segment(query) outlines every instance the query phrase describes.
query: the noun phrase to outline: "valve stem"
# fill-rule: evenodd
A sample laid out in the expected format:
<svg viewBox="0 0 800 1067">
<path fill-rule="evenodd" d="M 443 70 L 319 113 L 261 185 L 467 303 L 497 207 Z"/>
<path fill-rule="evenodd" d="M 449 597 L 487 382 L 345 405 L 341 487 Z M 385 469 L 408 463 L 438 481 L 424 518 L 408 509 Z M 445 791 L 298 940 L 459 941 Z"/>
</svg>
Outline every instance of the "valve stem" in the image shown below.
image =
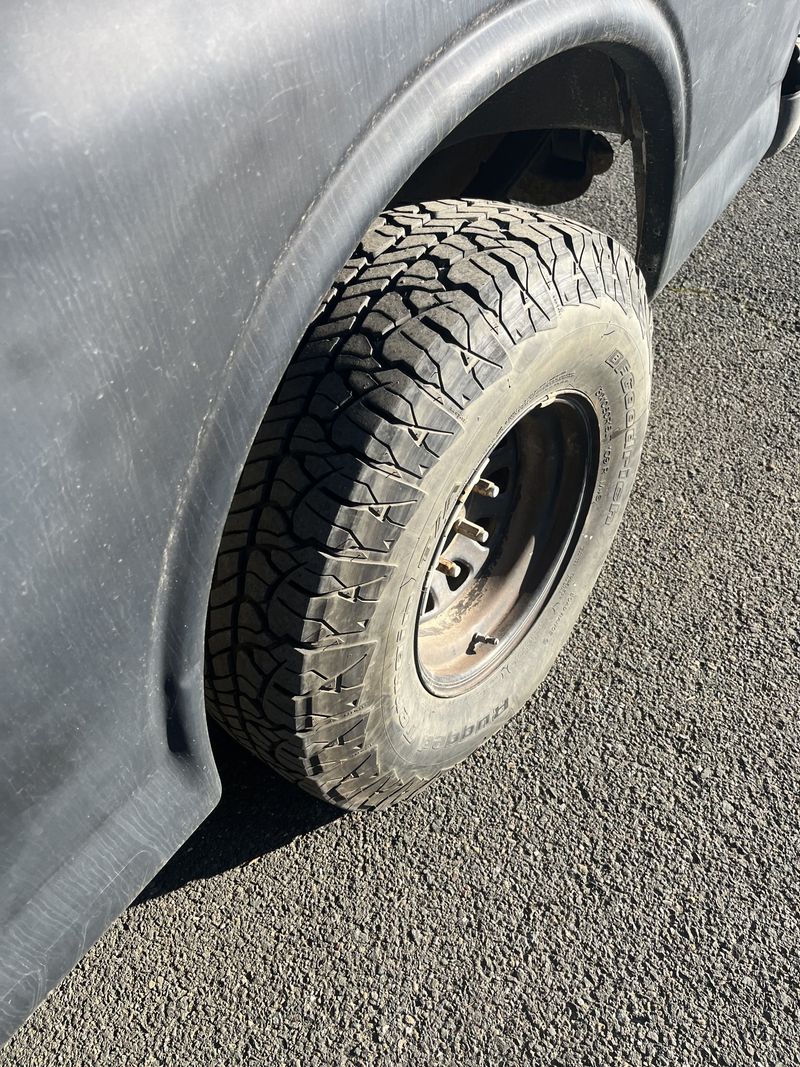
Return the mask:
<svg viewBox="0 0 800 1067">
<path fill-rule="evenodd" d="M 469 646 L 467 650 L 468 654 L 474 654 L 477 650 L 477 645 L 482 644 L 486 644 L 496 646 L 499 644 L 499 638 L 495 636 L 485 635 L 478 632 L 474 633 Z"/>
</svg>

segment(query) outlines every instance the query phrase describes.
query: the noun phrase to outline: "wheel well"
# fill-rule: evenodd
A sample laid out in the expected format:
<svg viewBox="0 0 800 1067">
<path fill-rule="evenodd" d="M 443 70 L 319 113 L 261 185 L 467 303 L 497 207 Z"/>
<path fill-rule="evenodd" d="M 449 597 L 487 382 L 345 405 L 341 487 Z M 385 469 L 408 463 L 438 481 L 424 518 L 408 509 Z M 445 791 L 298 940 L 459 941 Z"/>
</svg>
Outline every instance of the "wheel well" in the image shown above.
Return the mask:
<svg viewBox="0 0 800 1067">
<path fill-rule="evenodd" d="M 641 234 L 644 181 L 643 142 L 634 101 L 625 74 L 610 55 L 598 47 L 581 47 L 559 54 L 518 75 L 477 107 L 425 158 L 392 199 L 389 206 L 435 199 L 469 196 L 524 202 L 539 206 L 564 203 L 585 194 L 594 176 L 607 170 L 614 158 L 609 143 L 594 131 L 614 134 L 632 145 L 636 188 L 624 210 Z"/>
<path fill-rule="evenodd" d="M 671 233 L 678 160 L 682 159 L 685 125 L 681 55 L 668 25 L 654 4 L 620 6 L 625 32 L 608 27 L 604 44 L 596 44 L 599 27 L 593 0 L 576 0 L 575 9 L 549 5 L 546 25 L 524 14 L 533 4 L 511 5 L 520 12 L 505 10 L 419 71 L 374 117 L 368 128 L 355 140 L 309 204 L 256 296 L 229 358 L 213 409 L 204 424 L 163 564 L 164 588 L 169 590 L 161 632 L 170 636 L 157 647 L 168 669 L 179 679 L 197 667 L 208 603 L 207 582 L 197 580 L 197 566 L 185 567 L 183 559 L 207 559 L 209 582 L 225 515 L 233 497 L 236 479 L 271 395 L 264 383 L 276 383 L 332 281 L 373 217 L 409 189 L 411 179 L 429 176 L 431 164 L 446 148 L 484 136 L 535 130 L 618 130 L 633 143 L 636 166 L 636 194 L 627 198 L 639 220 L 640 245 L 638 257 L 651 293 L 657 292 L 663 274 L 664 252 Z M 177 686 L 173 714 L 185 718 L 188 736 L 205 737 L 199 687 Z M 546 59 L 567 40 L 584 44 Z M 459 196 L 458 181 L 447 184 L 445 195 Z"/>
</svg>

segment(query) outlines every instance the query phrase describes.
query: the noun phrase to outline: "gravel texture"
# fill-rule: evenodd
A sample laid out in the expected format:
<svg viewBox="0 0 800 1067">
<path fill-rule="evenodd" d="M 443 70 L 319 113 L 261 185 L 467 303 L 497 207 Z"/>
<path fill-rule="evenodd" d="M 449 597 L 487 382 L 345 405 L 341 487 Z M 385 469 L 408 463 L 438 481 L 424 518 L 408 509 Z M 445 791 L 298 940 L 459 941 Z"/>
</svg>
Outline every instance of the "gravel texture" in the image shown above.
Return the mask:
<svg viewBox="0 0 800 1067">
<path fill-rule="evenodd" d="M 347 1065 L 800 1064 L 800 919 L 798 663 L 800 483 L 799 145 L 758 172 L 656 306 L 657 366 L 649 439 L 636 491 L 612 555 L 568 648 L 519 719 L 469 761 L 410 804 L 385 814 L 341 815 L 284 784 L 222 737 L 216 737 L 225 795 L 216 812 L 0 1053 L 0 1063 L 11 1065 Z M 627 171 L 621 164 L 583 201 L 564 210 L 625 234 Z"/>
</svg>

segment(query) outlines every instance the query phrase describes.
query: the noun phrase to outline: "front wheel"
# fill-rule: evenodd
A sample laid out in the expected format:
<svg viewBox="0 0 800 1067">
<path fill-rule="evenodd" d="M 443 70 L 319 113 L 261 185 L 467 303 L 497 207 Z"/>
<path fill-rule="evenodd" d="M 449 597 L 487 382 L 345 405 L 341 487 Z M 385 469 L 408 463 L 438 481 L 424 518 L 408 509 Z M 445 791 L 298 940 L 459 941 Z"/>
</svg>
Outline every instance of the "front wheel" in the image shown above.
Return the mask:
<svg viewBox="0 0 800 1067">
<path fill-rule="evenodd" d="M 329 802 L 347 808 L 384 807 L 410 795 L 465 757 L 515 713 L 543 680 L 586 602 L 619 524 L 640 458 L 650 399 L 651 327 L 643 281 L 629 255 L 606 236 L 547 214 L 485 201 L 447 201 L 394 210 L 379 218 L 347 264 L 282 380 L 245 466 L 222 541 L 210 603 L 207 640 L 208 710 L 230 733 L 285 776 Z"/>
</svg>

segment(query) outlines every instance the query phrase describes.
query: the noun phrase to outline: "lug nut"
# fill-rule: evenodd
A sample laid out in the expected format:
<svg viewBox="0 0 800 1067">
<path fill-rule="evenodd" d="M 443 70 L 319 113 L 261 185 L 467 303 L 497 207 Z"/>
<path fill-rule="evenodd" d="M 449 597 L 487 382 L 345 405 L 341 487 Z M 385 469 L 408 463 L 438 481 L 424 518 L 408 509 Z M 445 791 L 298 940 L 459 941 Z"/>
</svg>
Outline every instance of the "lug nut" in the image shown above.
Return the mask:
<svg viewBox="0 0 800 1067">
<path fill-rule="evenodd" d="M 437 565 L 437 569 L 449 577 L 455 579 L 461 575 L 463 569 L 457 564 L 443 556 L 439 558 Z"/>
<path fill-rule="evenodd" d="M 465 519 L 460 519 L 454 525 L 455 532 L 463 535 L 483 545 L 488 539 L 488 533 L 484 528 L 475 523 Z"/>
<path fill-rule="evenodd" d="M 496 484 L 485 478 L 480 478 L 472 488 L 472 492 L 476 493 L 481 496 L 492 498 L 496 498 L 499 494 L 499 488 Z"/>
</svg>

